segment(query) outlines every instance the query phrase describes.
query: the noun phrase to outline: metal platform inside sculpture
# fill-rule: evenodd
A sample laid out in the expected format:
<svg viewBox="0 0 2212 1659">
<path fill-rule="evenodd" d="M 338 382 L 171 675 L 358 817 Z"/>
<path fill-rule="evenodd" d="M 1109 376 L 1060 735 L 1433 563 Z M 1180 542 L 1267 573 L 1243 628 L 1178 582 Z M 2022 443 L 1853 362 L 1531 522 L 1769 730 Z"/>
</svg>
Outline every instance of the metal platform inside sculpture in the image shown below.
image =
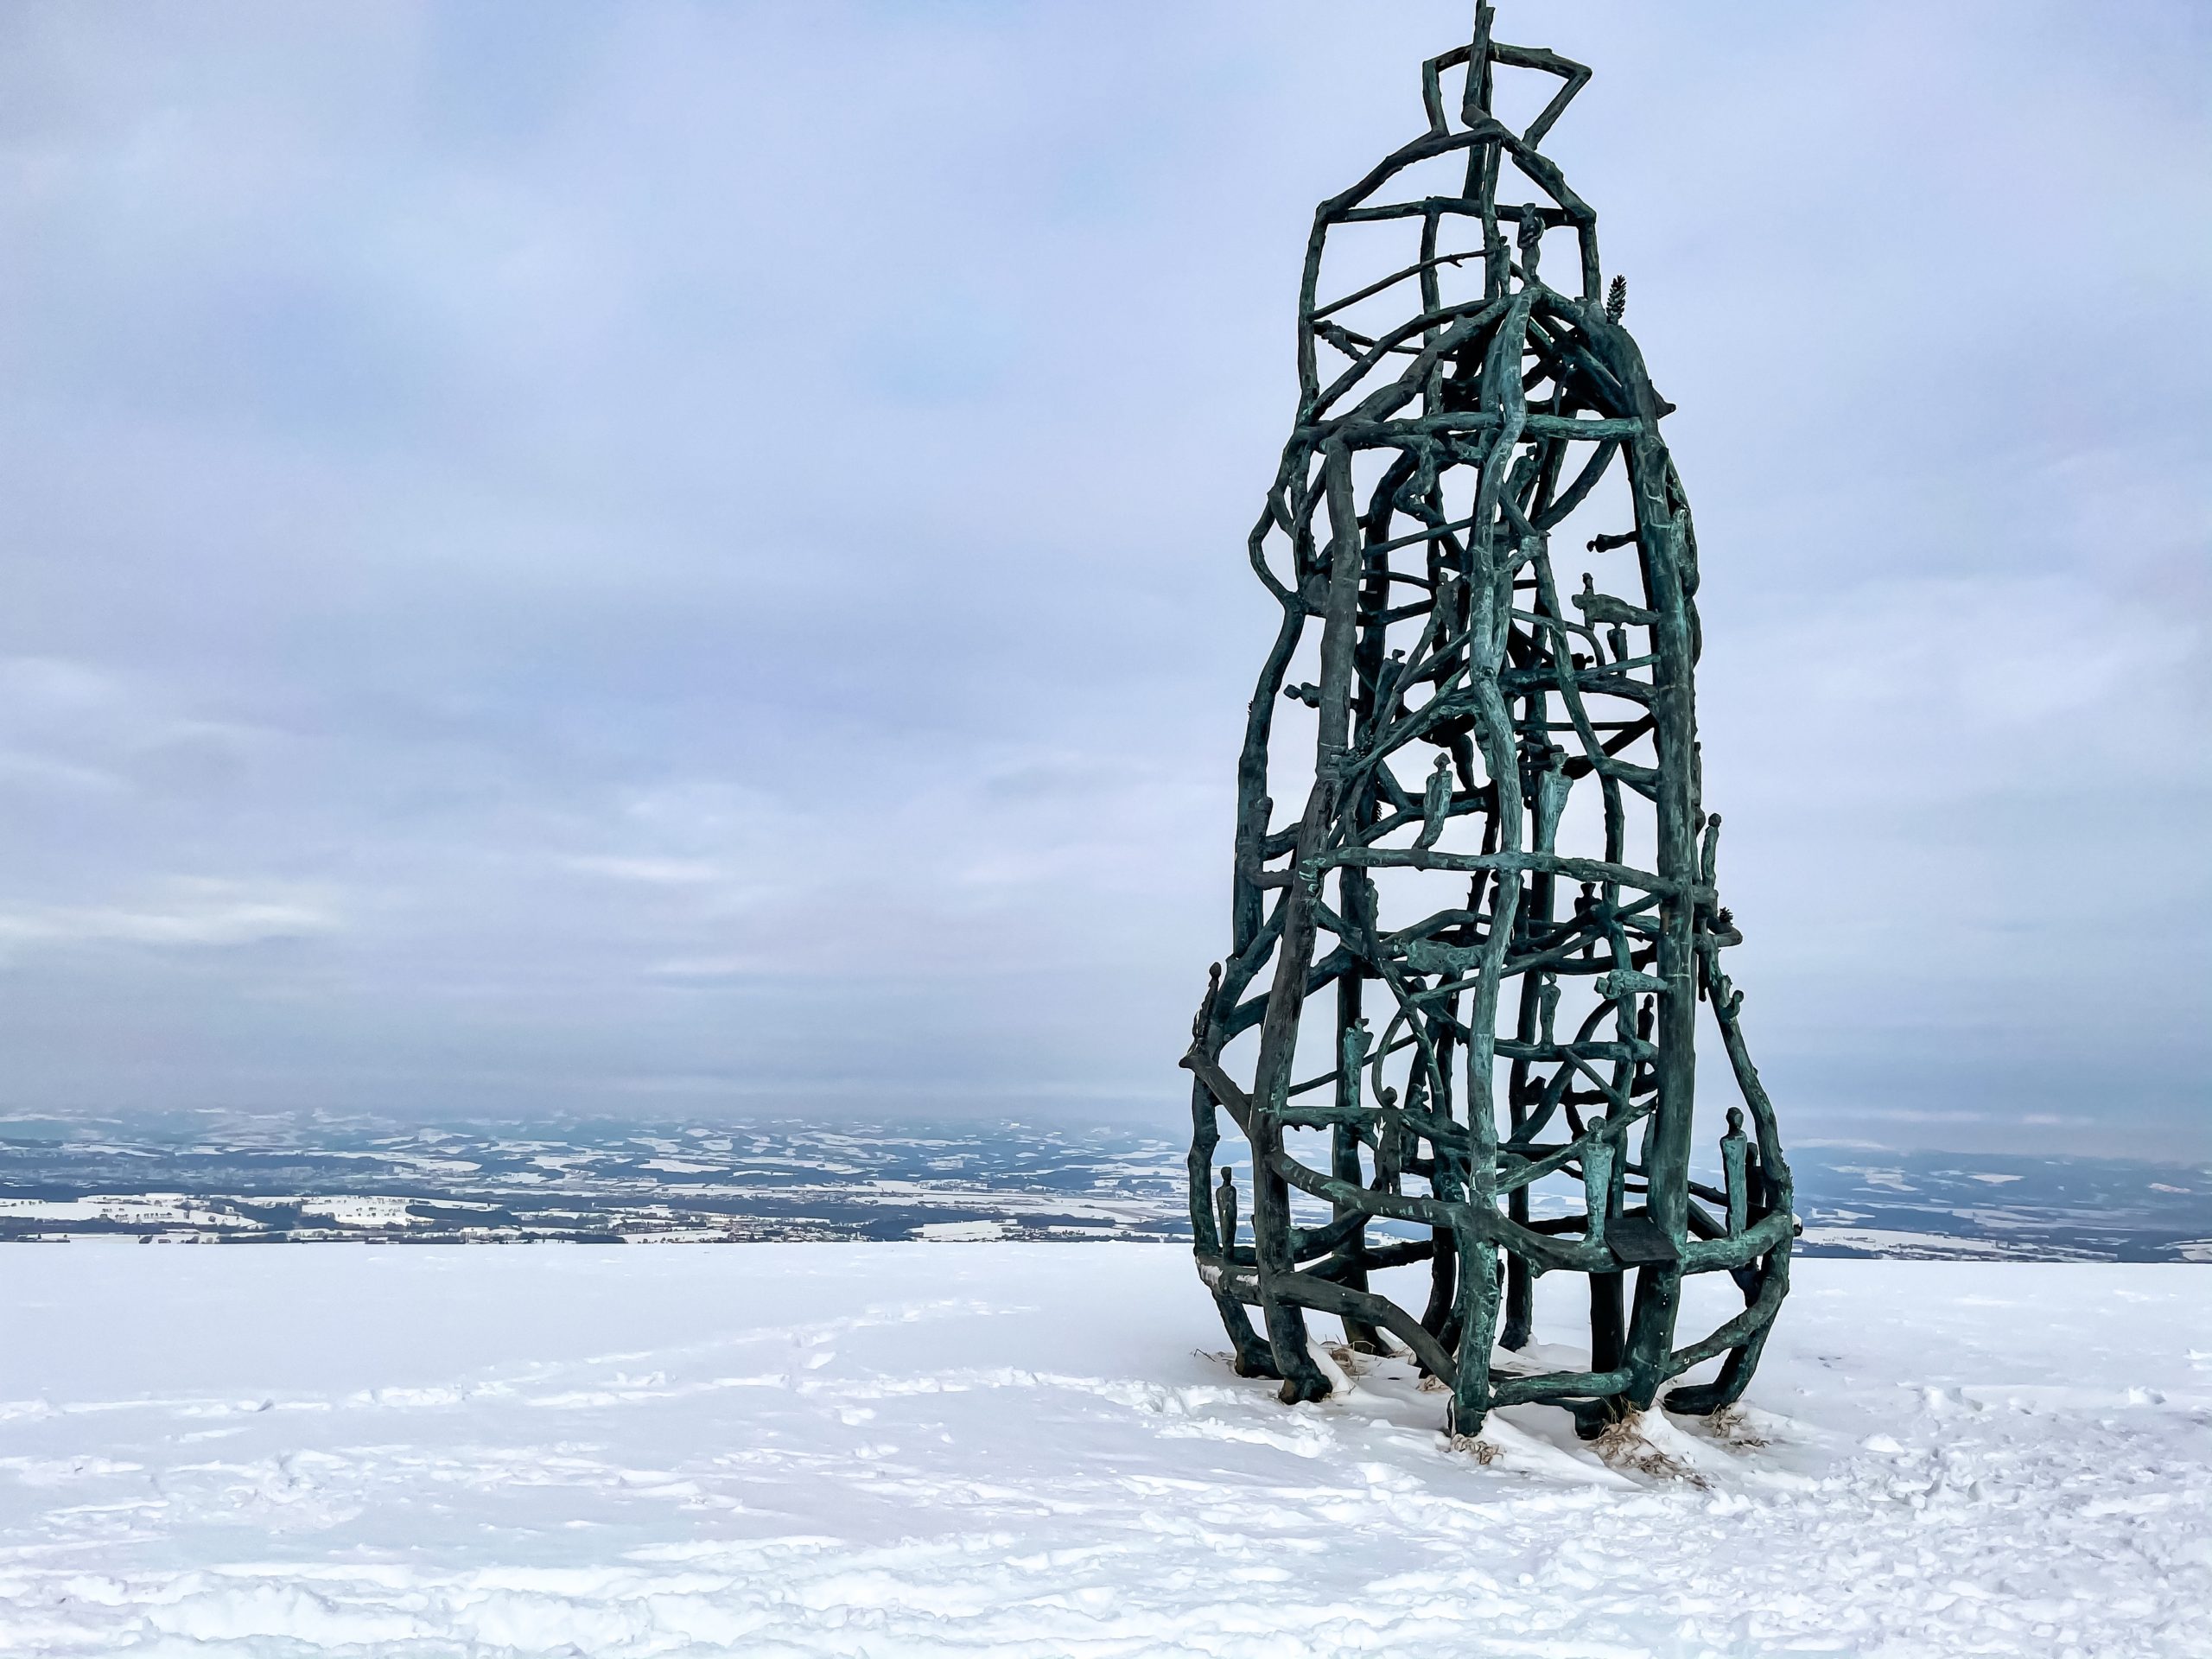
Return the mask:
<svg viewBox="0 0 2212 1659">
<path fill-rule="evenodd" d="M 1282 619 L 1257 682 L 1239 766 L 1230 940 L 1194 1023 L 1191 1204 L 1198 1259 L 1246 1374 L 1281 1376 L 1286 1401 L 1325 1395 L 1306 1315 L 1335 1316 L 1355 1349 L 1402 1348 L 1451 1389 L 1454 1427 L 1471 1435 L 1495 1406 L 1552 1401 L 1573 1410 L 1586 1433 L 1649 1406 L 1710 1414 L 1741 1394 L 1787 1288 L 1792 1192 L 1771 1108 L 1747 1052 L 1721 951 L 1740 939 L 1714 886 L 1719 823 L 1701 800 L 1694 698 L 1699 558 L 1687 499 L 1662 434 L 1664 403 L 1622 321 L 1626 287 L 1601 266 L 1595 215 L 1538 147 L 1591 73 L 1549 52 L 1497 41 L 1484 6 L 1471 42 L 1423 67 L 1427 129 L 1317 210 L 1300 294 L 1296 422 L 1249 552 Z M 1536 1295 L 1587 1298 L 1591 1349 L 1586 1370 L 1541 1371 L 1519 1363 Z M 1700 1132 L 1694 1117 L 1699 1027 L 1718 1033 L 1740 1102 Z M 1732 1274 L 1743 1311 L 1684 1342 L 1676 1326 L 1687 1274 Z M 1241 1199 L 1222 1138 L 1241 1135 L 1252 1173 Z M 1426 1276 L 1426 1295 L 1385 1294 L 1385 1284 Z M 1498 111 L 1535 111 L 1518 131 Z"/>
</svg>

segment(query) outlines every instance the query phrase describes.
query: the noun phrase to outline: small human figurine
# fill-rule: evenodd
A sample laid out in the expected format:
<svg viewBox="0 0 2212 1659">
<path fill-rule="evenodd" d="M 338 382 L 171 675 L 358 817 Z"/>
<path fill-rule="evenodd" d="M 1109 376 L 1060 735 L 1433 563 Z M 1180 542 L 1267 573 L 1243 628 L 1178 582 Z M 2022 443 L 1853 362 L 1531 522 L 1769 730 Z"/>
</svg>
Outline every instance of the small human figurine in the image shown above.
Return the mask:
<svg viewBox="0 0 2212 1659">
<path fill-rule="evenodd" d="M 1540 209 L 1533 204 L 1523 207 L 1516 239 L 1519 256 L 1524 282 L 1532 283 L 1536 280 L 1541 250 L 1541 240 L 1546 226 Z"/>
<path fill-rule="evenodd" d="M 1439 752 L 1424 790 L 1423 826 L 1414 844 L 1423 850 L 1434 847 L 1448 821 L 1452 791 L 1452 761 L 1448 753 Z"/>
<path fill-rule="evenodd" d="M 1355 1107 L 1358 1103 L 1361 1080 L 1373 1039 L 1368 1023 L 1363 1018 L 1342 1032 L 1339 1060 L 1342 1075 L 1347 1085 L 1347 1097 Z"/>
</svg>

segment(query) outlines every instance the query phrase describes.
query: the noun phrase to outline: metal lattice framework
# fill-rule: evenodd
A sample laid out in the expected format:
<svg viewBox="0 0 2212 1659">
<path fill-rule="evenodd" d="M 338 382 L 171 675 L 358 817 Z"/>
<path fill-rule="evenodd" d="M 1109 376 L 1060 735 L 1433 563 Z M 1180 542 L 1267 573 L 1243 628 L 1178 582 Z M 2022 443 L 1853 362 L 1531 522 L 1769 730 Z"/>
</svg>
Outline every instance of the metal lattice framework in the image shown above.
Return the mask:
<svg viewBox="0 0 2212 1659">
<path fill-rule="evenodd" d="M 1716 1379 L 1670 1390 L 1668 1409 L 1710 1414 L 1741 1394 L 1786 1290 L 1793 1224 L 1790 1179 L 1719 952 L 1740 939 L 1713 887 L 1719 818 L 1703 813 L 1693 699 L 1698 563 L 1688 506 L 1659 426 L 1667 413 L 1622 319 L 1624 283 L 1605 289 L 1593 213 L 1537 147 L 1591 72 L 1548 51 L 1499 43 L 1483 5 L 1471 43 L 1424 65 L 1428 130 L 1317 210 L 1300 291 L 1298 418 L 1249 553 L 1282 616 L 1252 702 L 1239 769 L 1231 944 L 1194 1022 L 1191 1208 L 1198 1259 L 1247 1375 L 1281 1376 L 1286 1402 L 1329 1392 L 1308 1346 L 1307 1309 L 1339 1317 L 1356 1350 L 1403 1349 L 1451 1389 L 1454 1428 L 1471 1435 L 1491 1408 L 1535 1400 L 1568 1406 L 1586 1434 L 1653 1403 L 1669 1380 L 1722 1358 Z M 1711 1010 L 1753 1128 L 1732 1107 L 1712 1182 L 1693 1179 L 1694 1041 L 1701 1004 Z M 1538 1278 L 1583 1274 L 1592 1338 L 1587 1369 L 1542 1371 L 1523 1359 Z M 1729 1273 L 1745 1306 L 1707 1336 L 1675 1345 L 1685 1277 Z M 1501 70 L 1558 79 L 1555 95 L 1516 133 L 1493 111 L 1529 81 Z M 1248 1241 L 1220 1143 L 1224 1112 L 1249 1145 Z M 1370 1277 L 1426 1262 L 1427 1305 L 1415 1315 Z M 1587 548 L 1579 590 L 1554 576 L 1554 544 Z M 1544 281 L 1545 255 L 1572 245 L 1570 294 Z M 1305 793 L 1298 817 L 1276 823 L 1271 793 L 1285 784 Z"/>
</svg>

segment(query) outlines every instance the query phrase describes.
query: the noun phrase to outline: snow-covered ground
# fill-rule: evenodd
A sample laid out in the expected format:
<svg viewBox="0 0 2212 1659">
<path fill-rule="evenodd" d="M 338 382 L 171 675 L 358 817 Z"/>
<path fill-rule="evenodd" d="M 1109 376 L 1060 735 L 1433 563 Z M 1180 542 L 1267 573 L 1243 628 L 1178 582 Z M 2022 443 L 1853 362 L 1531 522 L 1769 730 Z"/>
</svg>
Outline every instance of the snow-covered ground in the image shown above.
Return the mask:
<svg viewBox="0 0 2212 1659">
<path fill-rule="evenodd" d="M 1606 1463 L 1537 1408 L 1492 1419 L 1488 1463 L 1440 1440 L 1441 1400 L 1384 1364 L 1324 1405 L 1288 1408 L 1219 1362 L 1220 1333 L 1181 1249 L 1135 1244 L 774 1244 L 645 1251 L 594 1247 L 188 1249 L 86 1243 L 10 1252 L 0 1304 L 0 1654 L 255 1656 L 781 1655 L 1260 1656 L 2030 1655 L 2044 1659 L 2212 1655 L 2212 1272 L 2189 1266 L 1807 1262 L 1743 1421 L 1724 1433 L 1667 1420 Z"/>
</svg>

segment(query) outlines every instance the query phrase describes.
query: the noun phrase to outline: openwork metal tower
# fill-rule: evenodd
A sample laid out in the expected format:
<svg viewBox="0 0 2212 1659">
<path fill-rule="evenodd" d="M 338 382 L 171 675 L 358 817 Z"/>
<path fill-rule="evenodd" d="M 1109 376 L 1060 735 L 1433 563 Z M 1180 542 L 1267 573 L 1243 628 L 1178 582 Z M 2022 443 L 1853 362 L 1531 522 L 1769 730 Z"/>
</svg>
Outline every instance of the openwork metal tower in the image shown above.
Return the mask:
<svg viewBox="0 0 2212 1659">
<path fill-rule="evenodd" d="M 1402 1348 L 1451 1389 L 1453 1427 L 1471 1435 L 1494 1406 L 1560 1402 L 1593 1435 L 1709 1360 L 1718 1375 L 1669 1391 L 1667 1409 L 1710 1414 L 1741 1394 L 1786 1291 L 1793 1224 L 1790 1178 L 1719 953 L 1741 940 L 1714 890 L 1719 818 L 1704 813 L 1694 709 L 1698 559 L 1688 502 L 1660 429 L 1666 414 L 1600 264 L 1594 214 L 1538 147 L 1591 72 L 1548 51 L 1500 43 L 1483 5 L 1471 43 L 1424 65 L 1427 130 L 1317 211 L 1300 290 L 1298 416 L 1249 551 L 1282 618 L 1252 701 L 1239 769 L 1231 942 L 1194 1022 L 1191 1206 L 1198 1259 L 1246 1374 L 1281 1376 L 1287 1402 L 1327 1394 L 1308 1345 L 1307 1311 L 1338 1317 L 1354 1349 Z M 1586 1367 L 1545 1370 L 1524 1360 L 1538 1281 L 1571 1275 L 1588 1300 Z M 1732 1105 L 1705 1179 L 1694 1179 L 1694 1039 L 1708 1010 L 1751 1121 Z M 1743 1306 L 1708 1333 L 1676 1345 L 1685 1279 L 1726 1273 Z M 1247 1143 L 1251 1174 L 1246 1217 L 1220 1141 L 1224 1114 Z M 1561 549 L 1585 554 L 1565 584 L 1554 566 Z M 1503 118 L 1518 92 L 1532 117 L 1517 132 Z"/>
</svg>

